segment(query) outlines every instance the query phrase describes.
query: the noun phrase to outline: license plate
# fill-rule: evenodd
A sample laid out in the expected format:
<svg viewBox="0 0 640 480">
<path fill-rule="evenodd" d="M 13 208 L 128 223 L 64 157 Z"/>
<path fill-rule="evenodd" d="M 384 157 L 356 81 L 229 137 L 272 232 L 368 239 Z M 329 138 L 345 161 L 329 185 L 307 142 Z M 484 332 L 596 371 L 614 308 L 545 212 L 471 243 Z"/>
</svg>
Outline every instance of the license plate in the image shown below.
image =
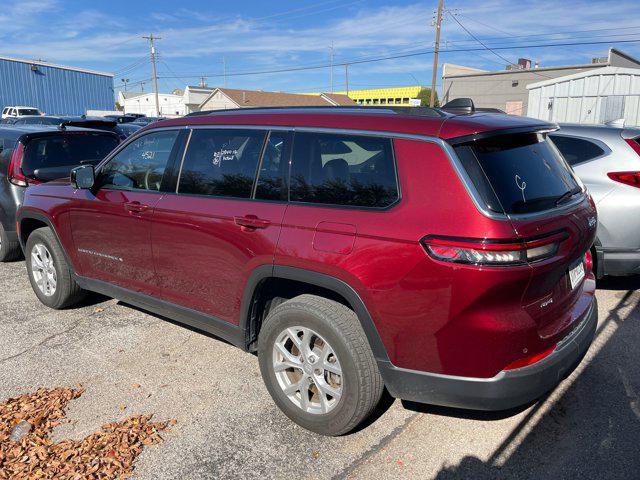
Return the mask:
<svg viewBox="0 0 640 480">
<path fill-rule="evenodd" d="M 582 280 L 585 276 L 584 264 L 585 263 L 581 262 L 569 271 L 570 282 L 572 291 L 577 285 L 579 285 Z"/>
</svg>

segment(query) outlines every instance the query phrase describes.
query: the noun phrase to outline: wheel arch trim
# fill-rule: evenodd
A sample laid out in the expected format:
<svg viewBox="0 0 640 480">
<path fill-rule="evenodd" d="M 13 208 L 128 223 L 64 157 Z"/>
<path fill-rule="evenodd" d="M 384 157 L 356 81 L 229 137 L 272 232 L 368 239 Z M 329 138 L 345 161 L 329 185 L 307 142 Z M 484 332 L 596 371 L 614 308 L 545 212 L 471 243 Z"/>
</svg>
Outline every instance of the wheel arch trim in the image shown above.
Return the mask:
<svg viewBox="0 0 640 480">
<path fill-rule="evenodd" d="M 364 302 L 356 290 L 345 282 L 335 277 L 314 271 L 291 266 L 275 265 L 262 265 L 252 271 L 245 285 L 241 303 L 240 327 L 245 332 L 248 344 L 252 318 L 251 311 L 256 292 L 263 281 L 269 278 L 277 278 L 297 281 L 330 290 L 346 299 L 353 308 L 367 337 L 371 349 L 377 361 L 389 362 L 387 352 L 374 322 Z"/>
</svg>

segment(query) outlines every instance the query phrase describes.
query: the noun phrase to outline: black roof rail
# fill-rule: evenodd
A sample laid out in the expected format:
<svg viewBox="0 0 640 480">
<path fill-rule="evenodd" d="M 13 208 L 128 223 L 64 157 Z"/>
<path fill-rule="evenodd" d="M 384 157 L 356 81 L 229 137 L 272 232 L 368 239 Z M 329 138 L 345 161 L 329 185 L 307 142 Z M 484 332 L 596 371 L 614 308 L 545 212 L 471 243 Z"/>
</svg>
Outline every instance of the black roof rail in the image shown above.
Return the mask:
<svg viewBox="0 0 640 480">
<path fill-rule="evenodd" d="M 360 105 L 348 106 L 289 106 L 267 107 L 255 107 L 237 108 L 217 110 L 208 110 L 188 113 L 185 117 L 189 117 L 211 115 L 217 115 L 241 113 L 255 113 L 266 112 L 289 111 L 293 110 L 298 111 L 328 111 L 346 113 L 358 113 L 369 112 L 423 116 L 440 117 L 444 114 L 438 109 L 427 107 L 417 107 L 394 105 L 386 105 L 364 106 Z"/>
</svg>

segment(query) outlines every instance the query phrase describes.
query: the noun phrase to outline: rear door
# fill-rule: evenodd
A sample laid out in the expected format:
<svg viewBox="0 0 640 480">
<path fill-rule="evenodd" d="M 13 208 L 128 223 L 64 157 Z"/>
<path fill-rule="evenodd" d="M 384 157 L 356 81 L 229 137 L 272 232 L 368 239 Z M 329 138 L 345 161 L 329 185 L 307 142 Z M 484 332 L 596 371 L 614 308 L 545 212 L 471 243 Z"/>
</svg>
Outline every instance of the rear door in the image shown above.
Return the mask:
<svg viewBox="0 0 640 480">
<path fill-rule="evenodd" d="M 353 255 L 358 241 L 359 252 L 383 256 L 385 252 L 373 253 L 380 242 L 373 239 L 380 235 L 388 221 L 388 217 L 380 213 L 399 202 L 399 191 L 391 139 L 371 136 L 330 133 L 300 132 L 295 135 L 290 174 L 290 204 L 287 210 L 275 260 L 276 264 L 314 270 L 353 284 L 353 278 L 348 276 L 350 262 L 355 263 L 351 271 L 357 271 L 356 264 L 363 261 L 361 256 Z"/>
<path fill-rule="evenodd" d="M 98 170 L 96 181 L 96 187 L 92 190 L 77 190 L 70 218 L 73 237 L 84 276 L 102 281 L 144 294 L 153 295 L 158 292 L 152 256 L 151 237 L 151 223 L 155 206 L 162 197 L 165 183 L 172 177 L 171 165 L 180 147 L 179 130 L 151 131 L 128 144 Z"/>
<path fill-rule="evenodd" d="M 517 236 L 527 240 L 556 235 L 562 237 L 557 254 L 553 258 L 532 264 L 532 278 L 523 299 L 523 305 L 537 321 L 540 336 L 549 337 L 561 332 L 571 320 L 557 314 L 568 310 L 568 305 L 578 300 L 582 293 L 584 280 L 573 284 L 569 272 L 578 270 L 594 240 L 597 220 L 595 209 L 583 191 L 582 186 L 546 134 L 538 133 L 524 133 L 508 135 L 498 135 L 454 147 L 456 152 L 489 208 L 497 213 L 504 213 L 509 217 Z"/>
<path fill-rule="evenodd" d="M 287 206 L 284 174 L 288 166 L 290 133 L 240 128 L 236 129 L 202 128 L 193 130 L 188 142 L 174 193 L 165 195 L 156 206 L 152 232 L 154 257 L 162 299 L 235 324 L 239 322 L 240 304 L 246 282 L 253 270 L 260 266 L 272 264 L 285 210 Z M 256 183 L 256 171 L 259 175 Z"/>
</svg>

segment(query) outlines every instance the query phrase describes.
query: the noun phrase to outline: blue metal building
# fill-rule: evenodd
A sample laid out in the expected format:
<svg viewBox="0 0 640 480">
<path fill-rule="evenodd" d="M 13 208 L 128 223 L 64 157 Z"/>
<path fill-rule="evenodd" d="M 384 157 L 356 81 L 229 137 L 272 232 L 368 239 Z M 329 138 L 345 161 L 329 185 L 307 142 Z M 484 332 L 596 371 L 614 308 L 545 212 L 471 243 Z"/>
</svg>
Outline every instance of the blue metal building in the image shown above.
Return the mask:
<svg viewBox="0 0 640 480">
<path fill-rule="evenodd" d="M 113 110 L 115 105 L 113 83 L 113 74 L 52 64 L 44 62 L 19 59 L 0 56 L 0 107 L 16 105 L 36 107 L 46 114 L 69 115 L 80 115 L 85 114 L 87 110 Z"/>
</svg>

